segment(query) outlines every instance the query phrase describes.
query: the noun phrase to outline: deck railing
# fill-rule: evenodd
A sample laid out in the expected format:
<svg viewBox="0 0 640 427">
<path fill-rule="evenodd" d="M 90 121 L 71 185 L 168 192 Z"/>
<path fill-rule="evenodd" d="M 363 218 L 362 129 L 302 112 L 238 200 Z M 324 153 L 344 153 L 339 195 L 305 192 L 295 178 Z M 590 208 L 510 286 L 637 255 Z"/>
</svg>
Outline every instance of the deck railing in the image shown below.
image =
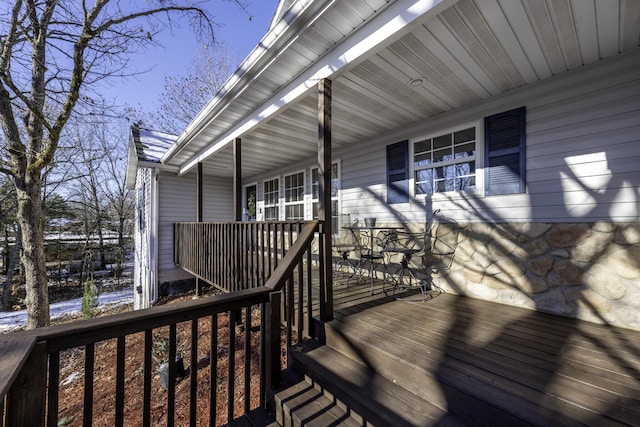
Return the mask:
<svg viewBox="0 0 640 427">
<path fill-rule="evenodd" d="M 287 246 L 288 250 L 262 286 L 221 295 L 154 307 L 150 309 L 16 333 L 3 337 L 0 349 L 3 365 L 0 371 L 0 398 L 4 408 L 0 413 L 0 425 L 57 425 L 66 423 L 76 425 L 115 425 L 196 424 L 221 425 L 259 406 L 266 407 L 269 388 L 279 383 L 281 371 L 289 361 L 281 362 L 281 354 L 287 354 L 286 348 L 313 334 L 314 291 L 311 279 L 312 252 L 314 236 L 319 226 L 317 222 L 309 222 L 297 230 L 298 238 Z M 67 407 L 69 393 L 82 395 L 82 403 L 76 407 Z M 162 375 L 156 372 L 159 362 L 164 362 L 159 369 L 166 368 L 165 389 L 160 384 Z M 83 368 L 78 372 L 66 372 L 72 361 L 77 365 L 79 359 Z M 94 384 L 105 384 L 104 378 L 109 378 L 108 388 L 95 389 Z M 102 416 L 98 421 L 94 415 L 99 411 Z M 243 322 L 244 328 L 238 328 L 238 321 Z M 107 359 L 107 354 L 116 354 L 112 359 Z M 227 378 L 223 384 L 217 378 Z M 184 372 L 184 380 L 177 381 Z M 188 368 L 182 373 L 183 363 Z"/>
<path fill-rule="evenodd" d="M 209 222 L 189 222 L 174 224 L 174 263 L 197 277 L 227 292 L 234 292 L 242 289 L 258 287 L 263 285 L 296 239 L 305 222 L 237 222 L 231 223 Z"/>
</svg>

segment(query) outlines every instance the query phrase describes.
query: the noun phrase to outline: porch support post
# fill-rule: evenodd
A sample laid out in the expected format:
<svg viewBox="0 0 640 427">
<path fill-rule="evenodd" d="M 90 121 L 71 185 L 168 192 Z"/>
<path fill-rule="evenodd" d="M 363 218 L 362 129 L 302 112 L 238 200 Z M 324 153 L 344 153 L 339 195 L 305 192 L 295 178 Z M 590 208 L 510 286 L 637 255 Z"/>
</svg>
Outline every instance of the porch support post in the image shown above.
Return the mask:
<svg viewBox="0 0 640 427">
<path fill-rule="evenodd" d="M 241 178 L 242 174 L 241 157 L 241 139 L 236 137 L 233 143 L 233 159 L 234 163 L 233 186 L 234 221 L 242 221 L 242 182 Z"/>
<path fill-rule="evenodd" d="M 46 343 L 36 344 L 35 345 L 9 391 L 6 404 L 0 410 L 5 413 L 4 425 L 11 426 L 20 426 L 37 425 L 42 426 L 46 424 L 45 414 L 46 402 L 47 372 L 47 366 L 48 356 L 46 347 Z"/>
<path fill-rule="evenodd" d="M 197 222 L 203 222 L 203 166 L 200 161 L 197 165 L 197 185 L 196 196 L 197 200 L 196 217 Z"/>
<path fill-rule="evenodd" d="M 331 110 L 332 82 L 328 79 L 321 79 L 318 84 L 318 176 L 319 198 L 318 216 L 321 223 L 320 242 L 320 321 L 329 321 L 333 319 L 332 257 L 332 226 L 331 183 Z"/>
<path fill-rule="evenodd" d="M 197 201 L 196 208 L 196 222 L 203 222 L 203 165 L 201 161 L 197 165 L 196 190 L 196 197 Z M 202 295 L 204 283 L 200 278 L 196 278 L 195 291 L 194 297 L 198 297 Z"/>
</svg>

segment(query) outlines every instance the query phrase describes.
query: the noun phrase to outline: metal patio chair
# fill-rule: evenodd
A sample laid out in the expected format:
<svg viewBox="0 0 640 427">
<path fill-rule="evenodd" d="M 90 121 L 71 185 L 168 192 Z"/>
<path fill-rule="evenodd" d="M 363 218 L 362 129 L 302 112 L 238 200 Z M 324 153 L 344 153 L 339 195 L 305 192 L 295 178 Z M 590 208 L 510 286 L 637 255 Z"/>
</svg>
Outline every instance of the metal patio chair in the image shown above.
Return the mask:
<svg viewBox="0 0 640 427">
<path fill-rule="evenodd" d="M 399 233 L 395 242 L 391 241 L 385 251 L 390 254 L 395 253 L 402 255 L 399 268 L 390 276 L 390 286 L 385 288 L 385 295 L 390 295 L 393 299 L 424 302 L 434 296 L 428 291 L 435 290 L 437 294 L 444 292 L 441 288 L 437 287 L 433 281 L 432 276 L 436 272 L 449 269 L 452 264 L 457 242 L 457 232 L 451 242 L 438 238 L 438 228 L 444 222 L 451 224 L 453 229 L 457 230 L 456 222 L 439 215 L 440 209 L 433 211 L 425 226 L 425 230 L 421 233 Z M 401 298 L 396 297 L 397 291 L 407 291 L 410 290 L 417 290 L 421 293 L 419 299 L 412 297 Z M 415 269 L 410 268 L 410 261 L 421 257 L 419 268 Z M 421 273 L 420 277 L 416 276 L 417 271 Z"/>
<path fill-rule="evenodd" d="M 338 226 L 333 239 L 332 250 L 334 253 L 333 273 L 334 283 L 341 283 L 338 281 L 346 279 L 344 283 L 348 286 L 350 282 L 357 274 L 359 266 L 361 249 L 361 245 L 357 237 L 349 227 L 357 224 L 358 220 L 356 218 L 352 223 L 350 214 L 342 214 L 337 216 Z"/>
</svg>

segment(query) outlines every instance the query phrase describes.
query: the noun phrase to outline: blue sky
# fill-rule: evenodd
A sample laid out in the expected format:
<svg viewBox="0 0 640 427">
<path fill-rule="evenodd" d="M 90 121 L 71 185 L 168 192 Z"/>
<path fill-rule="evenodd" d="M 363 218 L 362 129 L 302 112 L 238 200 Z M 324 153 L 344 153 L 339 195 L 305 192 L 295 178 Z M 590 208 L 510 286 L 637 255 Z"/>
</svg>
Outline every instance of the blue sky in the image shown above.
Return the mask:
<svg viewBox="0 0 640 427">
<path fill-rule="evenodd" d="M 184 69 L 192 63 L 194 52 L 199 47 L 194 34 L 187 25 L 176 29 L 164 31 L 157 39 L 162 46 L 153 48 L 144 53 L 133 55 L 131 59 L 132 69 L 140 71 L 153 68 L 152 71 L 123 80 L 119 79 L 111 80 L 104 94 L 120 105 L 127 104 L 134 107 L 147 106 L 151 109 L 157 104 L 164 85 L 163 74 L 171 75 L 184 74 Z M 232 2 L 221 0 L 210 0 L 205 7 L 216 24 L 216 38 L 225 44 L 231 56 L 241 61 L 245 58 L 265 35 L 277 6 L 279 0 L 257 0 L 247 1 L 248 6 L 247 11 L 252 16 L 252 20 Z"/>
</svg>

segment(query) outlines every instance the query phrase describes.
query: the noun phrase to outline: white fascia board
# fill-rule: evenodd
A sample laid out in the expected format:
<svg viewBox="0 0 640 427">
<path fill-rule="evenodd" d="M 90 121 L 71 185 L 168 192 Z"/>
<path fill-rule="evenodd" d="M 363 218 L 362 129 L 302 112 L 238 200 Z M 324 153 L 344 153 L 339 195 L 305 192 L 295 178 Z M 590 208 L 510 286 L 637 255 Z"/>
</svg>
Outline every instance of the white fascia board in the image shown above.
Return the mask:
<svg viewBox="0 0 640 427">
<path fill-rule="evenodd" d="M 178 173 L 180 169 L 176 166 L 163 164 L 156 162 L 139 161 L 138 164 L 138 168 L 142 168 L 157 169 L 157 171 L 166 172 L 173 172 Z"/>
<path fill-rule="evenodd" d="M 136 184 L 137 172 L 139 165 L 134 139 L 130 135 L 127 153 L 127 163 L 125 175 L 125 188 L 130 189 L 134 189 Z"/>
<path fill-rule="evenodd" d="M 213 142 L 204 150 L 193 157 L 180 167 L 179 174 L 183 174 L 221 149 L 235 139 L 248 132 L 286 106 L 300 98 L 315 86 L 322 79 L 331 77 L 362 59 L 369 52 L 389 40 L 394 40 L 397 34 L 418 19 L 428 13 L 434 16 L 455 3 L 459 0 L 398 0 L 383 11 L 368 24 L 359 29 L 319 61 L 315 63 L 282 90 L 278 92 L 246 119 Z"/>
<path fill-rule="evenodd" d="M 242 63 L 236 72 L 229 77 L 223 86 L 188 125 L 178 138 L 176 142 L 161 158 L 161 163 L 166 163 L 189 143 L 191 139 L 195 137 L 224 110 L 224 106 L 231 103 L 240 96 L 263 71 L 271 65 L 275 59 L 273 58 L 260 68 L 253 78 L 248 81 L 244 81 L 245 76 L 253 69 L 257 67 L 257 64 L 271 53 L 271 48 L 276 45 L 281 38 L 291 36 L 287 34 L 291 24 L 282 19 L 276 25 L 271 27 L 268 32 Z M 300 15 L 317 0 L 298 0 L 290 7 L 290 13 L 295 16 Z M 292 36 L 292 40 L 297 40 L 300 30 Z M 328 6 L 324 6 L 316 16 L 320 16 Z M 328 4 L 333 4 L 336 0 L 330 0 Z M 293 41 L 289 41 L 286 45 L 288 47 Z M 307 23 L 302 31 L 311 24 Z"/>
</svg>

